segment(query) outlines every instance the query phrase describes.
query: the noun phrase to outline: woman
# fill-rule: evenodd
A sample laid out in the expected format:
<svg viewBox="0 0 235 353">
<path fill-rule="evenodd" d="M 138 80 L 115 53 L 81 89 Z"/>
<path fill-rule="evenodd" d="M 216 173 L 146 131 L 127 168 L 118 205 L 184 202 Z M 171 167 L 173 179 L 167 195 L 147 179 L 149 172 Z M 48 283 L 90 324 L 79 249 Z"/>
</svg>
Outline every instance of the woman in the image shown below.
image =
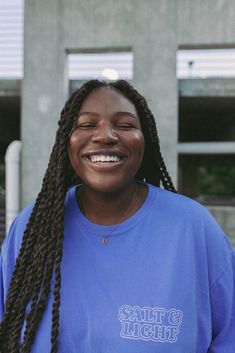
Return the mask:
<svg viewBox="0 0 235 353">
<path fill-rule="evenodd" d="M 121 353 L 207 353 L 235 353 L 234 284 L 234 254 L 230 244 L 220 228 L 206 209 L 195 201 L 177 194 L 162 158 L 154 119 L 143 97 L 125 81 L 110 83 L 89 81 L 71 96 L 62 111 L 55 142 L 41 190 L 34 205 L 27 207 L 15 220 L 2 248 L 1 301 L 0 352 Z M 160 181 L 166 190 L 159 187 Z"/>
</svg>

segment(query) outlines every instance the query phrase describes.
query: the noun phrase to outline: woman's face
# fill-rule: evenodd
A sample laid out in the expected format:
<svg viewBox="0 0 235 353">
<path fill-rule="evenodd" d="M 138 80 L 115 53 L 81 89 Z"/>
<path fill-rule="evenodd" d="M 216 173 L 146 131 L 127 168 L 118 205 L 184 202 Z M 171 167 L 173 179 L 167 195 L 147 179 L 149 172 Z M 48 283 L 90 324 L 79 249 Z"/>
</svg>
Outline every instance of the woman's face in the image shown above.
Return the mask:
<svg viewBox="0 0 235 353">
<path fill-rule="evenodd" d="M 88 188 L 102 192 L 114 192 L 121 189 L 133 180 L 141 164 L 143 158 L 145 142 L 137 112 L 135 107 L 132 102 L 117 90 L 109 87 L 102 87 L 93 90 L 86 98 L 83 102 L 77 117 L 76 127 L 72 133 L 69 142 L 69 155 L 72 166 L 84 185 Z"/>
</svg>

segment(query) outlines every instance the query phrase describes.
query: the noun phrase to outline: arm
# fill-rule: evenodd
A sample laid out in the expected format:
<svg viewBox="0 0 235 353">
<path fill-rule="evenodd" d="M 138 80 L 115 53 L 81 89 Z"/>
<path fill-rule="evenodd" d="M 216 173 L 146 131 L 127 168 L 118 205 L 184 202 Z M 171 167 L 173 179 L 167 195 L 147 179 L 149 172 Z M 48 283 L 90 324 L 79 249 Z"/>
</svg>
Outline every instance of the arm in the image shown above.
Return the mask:
<svg viewBox="0 0 235 353">
<path fill-rule="evenodd" d="M 16 259 L 21 245 L 22 238 L 26 223 L 29 217 L 32 207 L 30 206 L 25 209 L 12 223 L 8 233 L 2 245 L 1 253 L 0 258 L 0 322 L 3 318 L 4 312 L 4 305 L 6 301 L 8 289 L 9 289 L 11 278 L 14 270 L 15 264 Z"/>
<path fill-rule="evenodd" d="M 231 256 L 229 261 L 218 277 L 213 283 L 211 287 L 211 301 L 212 323 L 212 342 L 210 347 L 208 353 L 235 353 L 235 255 L 232 251 Z"/>
<path fill-rule="evenodd" d="M 3 286 L 3 282 L 2 265 L 2 259 L 0 255 L 0 320 L 1 322 L 3 318 L 4 308 L 4 299 Z"/>
<path fill-rule="evenodd" d="M 6 296 L 10 282 L 10 279 L 14 268 L 15 260 L 15 254 L 14 250 L 15 248 L 12 243 L 12 238 L 14 238 L 15 221 L 14 221 L 11 226 L 8 234 L 4 240 L 2 245 L 0 257 L 0 321 L 2 321 L 4 314 L 4 305 L 6 300 Z M 9 262 L 8 260 L 9 257 Z"/>
</svg>

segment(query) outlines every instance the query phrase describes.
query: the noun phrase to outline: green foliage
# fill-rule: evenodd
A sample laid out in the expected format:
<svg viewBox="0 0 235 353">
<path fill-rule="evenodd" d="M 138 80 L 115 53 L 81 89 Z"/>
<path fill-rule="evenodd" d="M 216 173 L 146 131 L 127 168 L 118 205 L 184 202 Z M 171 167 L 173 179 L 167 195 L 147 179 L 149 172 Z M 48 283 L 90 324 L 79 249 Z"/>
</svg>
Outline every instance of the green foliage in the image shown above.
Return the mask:
<svg viewBox="0 0 235 353">
<path fill-rule="evenodd" d="M 235 166 L 233 167 L 224 165 L 222 166 L 204 166 L 199 168 L 199 187 L 202 194 L 206 195 L 229 196 L 235 196 Z"/>
</svg>

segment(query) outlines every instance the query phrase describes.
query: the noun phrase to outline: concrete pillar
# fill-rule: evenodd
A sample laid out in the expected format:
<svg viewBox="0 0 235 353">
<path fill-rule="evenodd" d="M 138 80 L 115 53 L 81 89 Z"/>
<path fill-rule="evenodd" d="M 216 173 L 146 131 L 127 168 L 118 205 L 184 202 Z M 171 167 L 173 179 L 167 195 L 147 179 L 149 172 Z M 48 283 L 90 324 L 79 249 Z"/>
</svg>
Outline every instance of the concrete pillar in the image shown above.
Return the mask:
<svg viewBox="0 0 235 353">
<path fill-rule="evenodd" d="M 22 206 L 32 201 L 40 189 L 43 175 L 47 166 L 50 151 L 54 141 L 56 126 L 60 111 L 65 99 L 64 67 L 65 53 L 60 44 L 60 37 L 61 33 L 60 22 L 60 17 L 57 0 L 50 0 L 47 2 L 42 2 L 34 0 L 25 0 L 25 7 L 24 70 L 23 90 L 22 95 L 22 103 L 21 138 L 23 142 L 22 153 L 22 198 L 21 202 Z"/>
</svg>

